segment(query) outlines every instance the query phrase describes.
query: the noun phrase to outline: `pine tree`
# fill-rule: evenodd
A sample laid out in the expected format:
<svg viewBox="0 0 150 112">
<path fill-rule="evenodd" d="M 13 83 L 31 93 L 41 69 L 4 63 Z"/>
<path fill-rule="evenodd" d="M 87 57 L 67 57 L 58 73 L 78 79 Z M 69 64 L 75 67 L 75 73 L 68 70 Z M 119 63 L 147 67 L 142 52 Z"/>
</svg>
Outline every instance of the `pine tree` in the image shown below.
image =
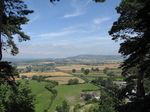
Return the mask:
<svg viewBox="0 0 150 112">
<path fill-rule="evenodd" d="M 21 0 L 0 0 L 0 61 L 2 58 L 2 50 L 7 50 L 7 48 L 10 48 L 11 52 L 12 55 L 16 55 L 19 52 L 17 47 L 13 39 L 14 39 L 14 35 L 18 35 L 18 38 L 19 42 L 25 41 L 30 39 L 30 37 L 22 32 L 21 29 L 22 31 L 21 25 L 25 25 L 30 20 L 25 17 L 29 14 L 34 12 L 32 10 L 27 10 L 27 5 Z"/>
<path fill-rule="evenodd" d="M 122 1 L 118 7 L 116 9 L 120 16 L 116 22 L 115 21 L 109 33 L 113 38 L 112 39 L 118 41 L 116 40 L 121 39 L 125 41 L 120 44 L 119 54 L 120 53 L 124 56 L 128 56 L 128 57 L 123 63 L 121 66 L 123 69 L 123 75 L 125 76 L 129 76 L 128 70 L 133 67 L 136 67 L 138 71 L 137 76 L 137 97 L 144 97 L 145 95 L 145 91 L 143 85 L 143 78 L 146 77 L 146 78 L 150 77 L 149 73 L 150 71 L 150 63 L 149 65 L 150 59 L 150 37 L 149 39 L 150 31 L 150 11 L 149 7 L 150 5 L 150 1 L 148 0 L 122 0 Z"/>
</svg>

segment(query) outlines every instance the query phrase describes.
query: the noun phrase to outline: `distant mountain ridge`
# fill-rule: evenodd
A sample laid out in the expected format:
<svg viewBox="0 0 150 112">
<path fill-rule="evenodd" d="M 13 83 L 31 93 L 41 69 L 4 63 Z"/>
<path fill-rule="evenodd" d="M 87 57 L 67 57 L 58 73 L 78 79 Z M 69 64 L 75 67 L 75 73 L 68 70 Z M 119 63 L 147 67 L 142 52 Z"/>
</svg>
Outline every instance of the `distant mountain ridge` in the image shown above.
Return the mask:
<svg viewBox="0 0 150 112">
<path fill-rule="evenodd" d="M 116 60 L 125 59 L 120 55 L 90 55 L 86 54 L 84 55 L 80 55 L 64 58 L 57 58 L 56 59 L 91 59 L 106 60 Z M 11 62 L 20 61 L 31 61 L 35 60 L 33 61 L 38 60 L 42 60 L 55 59 L 56 58 L 52 58 L 48 58 L 40 59 L 36 59 L 32 58 L 34 59 L 29 58 L 25 59 L 26 58 L 19 59 L 21 58 L 3 58 L 2 61 L 7 61 Z"/>
<path fill-rule="evenodd" d="M 68 59 L 94 59 L 107 60 L 114 60 L 125 59 L 120 55 L 80 55 L 76 56 L 66 58 Z"/>
<path fill-rule="evenodd" d="M 31 59 L 27 58 L 29 59 L 19 58 L 3 58 L 2 61 L 14 62 L 19 61 L 26 61 L 39 60 L 37 59 Z"/>
</svg>

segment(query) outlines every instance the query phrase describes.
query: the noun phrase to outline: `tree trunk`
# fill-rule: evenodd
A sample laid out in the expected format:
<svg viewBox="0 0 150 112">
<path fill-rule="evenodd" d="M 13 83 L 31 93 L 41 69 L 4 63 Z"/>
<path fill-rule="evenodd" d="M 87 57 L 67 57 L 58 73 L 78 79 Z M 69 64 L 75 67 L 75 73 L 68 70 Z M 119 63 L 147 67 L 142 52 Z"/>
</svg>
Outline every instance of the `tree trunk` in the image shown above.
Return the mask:
<svg viewBox="0 0 150 112">
<path fill-rule="evenodd" d="M 2 36 L 1 38 L 2 34 L 1 35 L 2 32 L 2 20 L 3 16 L 4 4 L 4 0 L 0 0 L 0 62 L 2 59 Z"/>
<path fill-rule="evenodd" d="M 144 84 L 143 76 L 144 78 L 144 72 L 142 68 L 143 66 L 142 67 L 144 60 L 144 56 L 141 56 L 140 66 L 141 65 L 139 68 L 137 79 L 137 97 L 140 98 L 145 96 L 145 91 L 144 86 L 143 82 Z"/>
<path fill-rule="evenodd" d="M 145 96 L 144 84 L 142 83 L 144 83 L 143 78 L 143 73 L 144 75 L 143 71 L 139 71 L 137 78 L 137 97 L 140 98 Z"/>
</svg>

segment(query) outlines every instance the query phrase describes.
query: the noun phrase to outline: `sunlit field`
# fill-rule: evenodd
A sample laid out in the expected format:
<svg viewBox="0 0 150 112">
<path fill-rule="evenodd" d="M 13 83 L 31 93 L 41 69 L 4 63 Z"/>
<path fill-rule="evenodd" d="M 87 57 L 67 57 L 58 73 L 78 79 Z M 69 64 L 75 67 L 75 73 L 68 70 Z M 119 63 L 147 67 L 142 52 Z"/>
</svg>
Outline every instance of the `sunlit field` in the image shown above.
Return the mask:
<svg viewBox="0 0 150 112">
<path fill-rule="evenodd" d="M 77 77 L 49 77 L 51 78 L 46 78 L 46 80 L 54 80 L 58 82 L 60 84 L 68 84 L 68 80 L 71 79 L 75 79 L 75 78 L 79 80 L 79 83 L 84 83 L 85 81 Z"/>
<path fill-rule="evenodd" d="M 58 106 L 62 105 L 62 101 L 66 100 L 67 102 L 68 100 L 69 105 L 72 106 L 77 105 L 75 104 L 80 104 L 84 105 L 85 103 L 81 98 L 81 94 L 83 93 L 82 90 L 86 90 L 90 89 L 97 90 L 100 88 L 94 85 L 90 84 L 85 83 L 87 84 L 68 85 L 59 85 L 54 88 L 55 89 L 58 91 L 58 94 L 54 102 L 53 103 L 51 109 L 47 112 L 55 112 L 56 106 Z"/>
<path fill-rule="evenodd" d="M 55 67 L 58 69 L 64 71 L 69 71 L 73 69 L 80 70 L 81 70 L 81 68 L 87 69 L 91 69 L 92 67 L 95 68 L 100 68 L 98 69 L 102 70 L 107 67 L 110 68 L 118 68 L 119 66 L 119 64 L 111 64 L 109 65 L 97 66 L 83 65 L 75 65 L 65 66 L 61 66 Z"/>
<path fill-rule="evenodd" d="M 24 75 L 28 77 L 32 77 L 34 75 L 41 76 L 39 75 L 46 76 L 73 76 L 67 73 L 61 72 L 31 72 L 29 73 L 21 73 L 20 76 Z"/>
</svg>

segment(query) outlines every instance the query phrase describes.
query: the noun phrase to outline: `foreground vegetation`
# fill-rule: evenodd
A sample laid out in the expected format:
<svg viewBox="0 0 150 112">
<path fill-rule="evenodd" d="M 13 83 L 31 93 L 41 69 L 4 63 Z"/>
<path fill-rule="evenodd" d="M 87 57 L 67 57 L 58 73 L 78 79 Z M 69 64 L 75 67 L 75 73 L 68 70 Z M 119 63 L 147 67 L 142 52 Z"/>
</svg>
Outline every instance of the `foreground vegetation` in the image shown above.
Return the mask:
<svg viewBox="0 0 150 112">
<path fill-rule="evenodd" d="M 75 73 L 76 70 L 73 70 L 73 73 L 70 73 L 70 70 L 66 71 L 59 68 L 61 71 L 66 72 L 85 81 L 85 83 L 89 83 L 94 84 L 97 86 L 102 87 L 101 94 L 101 99 L 97 101 L 99 101 L 99 105 L 93 105 L 93 107 L 89 107 L 87 111 L 94 112 L 98 111 L 105 112 L 117 112 L 115 111 L 124 112 L 150 112 L 150 105 L 149 87 L 146 85 L 149 85 L 150 71 L 150 57 L 149 53 L 150 45 L 150 41 L 149 37 L 150 33 L 150 13 L 150 7 L 149 9 L 150 1 L 148 0 L 136 0 L 132 1 L 122 0 L 120 4 L 116 9 L 120 16 L 116 22 L 115 21 L 109 33 L 113 37 L 112 39 L 117 41 L 119 39 L 125 40 L 120 44 L 119 54 L 120 53 L 125 56 L 129 56 L 123 62 L 121 66 L 122 74 L 125 78 L 127 85 L 122 86 L 113 83 L 114 80 L 116 80 L 116 75 L 112 70 L 110 73 L 108 68 L 103 69 L 104 75 L 108 77 L 103 77 L 97 70 L 96 74 L 92 69 L 92 73 L 87 67 L 84 71 Z M 15 67 L 11 66 L 9 62 L 0 62 L 0 83 L 1 88 L 0 111 L 5 112 L 34 112 L 34 100 L 35 96 L 33 95 L 31 90 L 28 86 L 28 81 L 24 84 L 18 81 L 14 81 L 14 76 L 19 77 L 18 73 Z M 16 1 L 6 0 L 8 1 L 1 0 L 0 3 L 0 34 L 0 61 L 2 60 L 2 50 L 6 50 L 9 48 L 12 55 L 15 55 L 19 52 L 17 47 L 13 40 L 13 36 L 19 35 L 19 42 L 25 41 L 30 39 L 28 35 L 25 35 L 22 31 L 21 25 L 26 24 L 29 20 L 25 17 L 29 14 L 34 12 L 32 10 L 28 10 L 26 4 L 20 0 Z M 46 82 L 49 83 L 44 86 L 52 95 L 49 106 L 43 108 L 48 108 L 43 111 L 51 111 L 51 106 L 58 97 L 59 92 L 57 91 L 63 92 L 59 89 L 58 82 L 56 85 L 56 81 L 45 81 L 46 76 L 39 76 L 37 81 L 40 83 Z M 19 70 L 20 73 L 31 72 L 47 72 L 51 69 L 57 71 L 59 70 L 53 67 L 54 63 L 50 62 L 47 66 L 53 66 L 49 68 L 42 66 L 46 64 L 46 63 L 37 66 L 36 64 Z M 55 67 L 58 66 L 73 64 L 83 64 L 83 60 L 73 60 L 70 64 L 67 59 L 63 60 L 56 60 Z M 86 60 L 83 65 L 102 66 L 108 64 L 113 64 L 109 62 L 105 63 L 100 61 L 92 63 Z M 57 107 L 57 111 L 64 111 L 64 107 L 68 107 L 67 108 L 66 112 L 70 110 L 69 106 L 66 101 L 63 101 L 63 105 Z M 86 78 L 87 75 L 96 76 L 99 78 L 88 80 L 91 78 Z M 22 75 L 22 79 L 26 79 L 30 80 L 31 77 Z M 126 103 L 125 97 L 132 102 Z M 106 0 L 94 0 L 97 2 L 103 2 Z M 41 101 L 35 100 L 36 105 Z M 36 93 L 37 90 L 32 90 Z M 66 87 L 63 89 L 67 91 Z M 52 2 L 56 0 L 50 0 Z M 2 35 L 4 39 L 2 39 L 1 35 Z M 7 10 L 12 9 L 14 10 Z"/>
</svg>

